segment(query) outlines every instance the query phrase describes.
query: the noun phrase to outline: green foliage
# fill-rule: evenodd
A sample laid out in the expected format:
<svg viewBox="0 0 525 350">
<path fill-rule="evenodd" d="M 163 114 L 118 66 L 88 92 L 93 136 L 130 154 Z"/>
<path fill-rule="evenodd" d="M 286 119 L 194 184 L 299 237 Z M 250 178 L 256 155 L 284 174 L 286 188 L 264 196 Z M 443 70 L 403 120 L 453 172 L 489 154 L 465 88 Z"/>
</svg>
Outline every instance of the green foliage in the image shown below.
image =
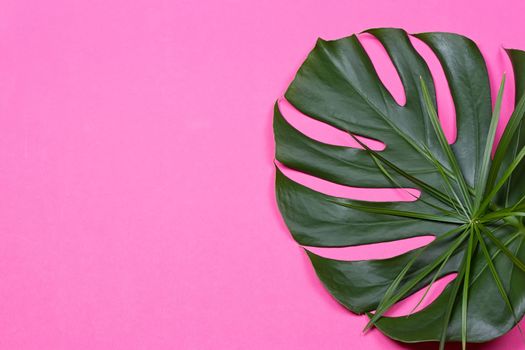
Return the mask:
<svg viewBox="0 0 525 350">
<path fill-rule="evenodd" d="M 406 95 L 406 104 L 400 107 L 379 79 L 369 58 L 355 35 L 335 41 L 319 40 L 301 67 L 285 94 L 288 101 L 303 113 L 348 133 L 361 144 L 362 149 L 335 146 L 316 141 L 301 133 L 285 120 L 276 103 L 274 118 L 276 159 L 287 167 L 342 185 L 371 188 L 418 188 L 422 193 L 416 200 L 408 202 L 367 202 L 335 197 L 317 192 L 291 180 L 277 169 L 276 191 L 279 208 L 292 235 L 300 245 L 322 247 L 341 247 L 399 240 L 405 238 L 432 234 L 437 238 L 426 246 L 389 259 L 346 261 L 324 258 L 306 250 L 318 276 L 331 294 L 345 307 L 358 314 L 366 313 L 371 318 L 367 328 L 374 326 L 391 338 L 405 342 L 439 341 L 442 349 L 447 341 L 461 341 L 465 349 L 467 342 L 484 342 L 500 336 L 516 325 L 525 313 L 525 229 L 523 223 L 525 212 L 525 130 L 522 121 L 525 110 L 525 97 L 517 98 L 516 108 L 491 160 L 505 82 L 503 77 L 493 110 L 486 64 L 475 43 L 463 36 L 449 33 L 424 33 L 415 35 L 432 49 L 443 67 L 452 95 L 456 111 L 457 138 L 453 145 L 448 144 L 438 119 L 434 84 L 427 64 L 417 52 L 403 30 L 382 28 L 365 31 L 376 37 L 386 49 L 401 79 Z M 456 277 L 432 303 L 420 311 L 401 317 L 388 317 L 384 314 L 396 303 L 423 288 L 429 288 L 438 278 L 457 272 Z M 525 51 L 508 50 L 516 81 L 516 97 L 525 96 Z M 383 151 L 373 151 L 353 135 L 359 135 L 382 141 L 387 145 Z"/>
</svg>

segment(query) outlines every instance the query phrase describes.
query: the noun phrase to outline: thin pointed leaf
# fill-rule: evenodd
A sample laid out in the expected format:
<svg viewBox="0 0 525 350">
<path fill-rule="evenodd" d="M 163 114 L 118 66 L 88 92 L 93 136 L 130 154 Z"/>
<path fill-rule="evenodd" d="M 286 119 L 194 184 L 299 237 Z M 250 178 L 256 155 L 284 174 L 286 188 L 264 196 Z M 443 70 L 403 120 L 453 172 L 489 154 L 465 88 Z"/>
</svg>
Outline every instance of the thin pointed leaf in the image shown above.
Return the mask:
<svg viewBox="0 0 525 350">
<path fill-rule="evenodd" d="M 499 180 L 496 184 L 492 189 L 489 194 L 487 194 L 480 206 L 480 211 L 484 210 L 490 205 L 491 201 L 501 188 L 507 181 L 513 172 L 520 163 L 525 156 L 525 145 L 520 151 L 516 157 L 505 171 Z"/>
<path fill-rule="evenodd" d="M 411 175 L 383 157 L 380 153 L 375 151 L 371 149 L 364 143 L 356 137 L 350 132 L 351 137 L 370 154 L 371 154 L 392 169 L 397 173 L 412 183 L 419 186 L 425 190 L 437 199 L 448 205 L 454 205 L 453 201 L 442 193 L 437 189 L 418 178 Z M 431 163 L 433 158 L 427 156 L 425 151 L 424 152 L 427 158 L 431 160 Z"/>
<path fill-rule="evenodd" d="M 462 235 L 458 237 L 448 251 L 443 254 L 431 264 L 427 266 L 410 281 L 403 285 L 401 289 L 385 303 L 381 309 L 376 310 L 376 312 L 370 320 L 366 328 L 367 329 L 379 319 L 392 306 L 402 298 L 412 289 L 424 278 L 429 274 L 454 252 L 465 239 L 467 235 Z"/>
<path fill-rule="evenodd" d="M 475 251 L 475 246 L 477 241 L 475 239 L 473 226 L 470 227 L 469 241 L 466 258 L 465 275 L 463 283 L 462 304 L 462 308 L 461 312 L 462 316 L 461 318 L 462 340 L 462 346 L 463 350 L 467 349 L 466 348 L 467 336 L 467 318 L 468 304 L 468 300 L 470 281 L 471 264 L 473 252 Z"/>
<path fill-rule="evenodd" d="M 484 240 L 479 231 L 478 227 L 475 227 L 475 232 L 478 238 L 482 251 L 485 256 L 487 264 L 490 270 L 499 291 L 501 296 L 505 302 L 509 310 L 512 314 L 514 318 L 516 325 L 520 326 L 519 325 L 519 320 L 513 307 L 503 285 L 503 283 L 500 278 L 492 260 L 493 258 L 491 257 Z"/>
<path fill-rule="evenodd" d="M 438 117 L 431 100 L 426 83 L 421 76 L 420 78 L 420 82 L 424 98 L 426 108 L 435 132 L 438 138 L 439 142 L 451 165 L 455 176 L 457 180 L 467 207 L 470 209 L 471 205 L 471 199 L 469 194 L 469 190 L 459 166 L 450 146 L 447 141 L 440 124 Z"/>
<path fill-rule="evenodd" d="M 491 231 L 487 229 L 483 226 L 479 226 L 485 234 L 491 239 L 498 248 L 502 250 L 505 255 L 519 268 L 523 271 L 525 272 L 525 263 L 519 260 L 501 241 L 494 236 Z"/>
<path fill-rule="evenodd" d="M 520 99 L 510 118 L 497 146 L 493 159 L 487 182 L 487 188 L 491 189 L 497 179 L 499 172 L 512 141 L 522 122 L 525 112 L 525 94 L 523 94 Z M 514 146 L 517 152 L 518 141 Z M 515 159 L 515 152 L 512 159 Z"/>
<path fill-rule="evenodd" d="M 461 269 L 459 273 L 454 281 L 451 293 L 448 302 L 445 315 L 444 314 L 443 322 L 440 339 L 439 348 L 440 350 L 444 350 L 445 345 L 450 321 L 456 300 L 463 279 L 464 273 L 465 275 L 466 266 L 465 262 L 461 265 Z"/>
<path fill-rule="evenodd" d="M 496 131 L 500 115 L 501 106 L 506 78 L 504 74 L 500 84 L 500 85 L 491 121 L 488 134 L 483 157 L 479 173 L 479 177 L 475 195 L 475 209 L 478 209 L 479 205 L 483 199 L 482 197 L 485 191 L 489 169 L 489 165 L 491 160 L 491 154 L 493 147 L 495 139 Z"/>
<path fill-rule="evenodd" d="M 384 208 L 373 207 L 365 205 L 359 205 L 351 203 L 344 202 L 334 201 L 336 204 L 365 212 L 372 213 L 402 217 L 425 220 L 447 223 L 461 224 L 464 222 L 456 218 L 444 216 L 425 214 L 414 212 L 395 210 Z"/>
</svg>

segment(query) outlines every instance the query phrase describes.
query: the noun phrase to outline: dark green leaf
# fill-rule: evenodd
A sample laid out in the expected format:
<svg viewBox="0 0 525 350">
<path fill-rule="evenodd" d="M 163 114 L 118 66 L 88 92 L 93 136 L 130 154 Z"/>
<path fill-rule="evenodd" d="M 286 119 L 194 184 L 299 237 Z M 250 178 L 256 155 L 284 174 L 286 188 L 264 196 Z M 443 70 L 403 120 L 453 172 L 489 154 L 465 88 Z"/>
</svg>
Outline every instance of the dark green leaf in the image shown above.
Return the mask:
<svg viewBox="0 0 525 350">
<path fill-rule="evenodd" d="M 316 272 L 328 291 L 343 305 L 355 313 L 367 313 L 371 323 L 391 338 L 406 342 L 437 341 L 443 346 L 449 341 L 482 342 L 498 337 L 510 330 L 525 313 L 525 230 L 522 220 L 525 215 L 525 126 L 521 121 L 525 112 L 525 52 L 508 50 L 514 69 L 518 102 L 492 161 L 490 157 L 505 83 L 504 78 L 493 111 L 486 65 L 475 43 L 460 35 L 448 33 L 424 33 L 415 35 L 433 50 L 444 69 L 456 110 L 457 138 L 453 145 L 448 144 L 439 123 L 434 84 L 427 64 L 414 48 L 406 32 L 400 29 L 378 28 L 366 31 L 377 38 L 387 51 L 401 79 L 406 97 L 406 105 L 400 106 L 381 82 L 370 59 L 355 35 L 335 41 L 318 40 L 284 95 L 292 105 L 304 114 L 349 134 L 360 144 L 362 149 L 337 146 L 317 141 L 303 134 L 287 121 L 276 103 L 274 115 L 276 158 L 283 166 L 341 185 L 368 188 L 415 188 L 422 193 L 411 201 L 369 202 L 336 197 L 315 191 L 288 178 L 277 167 L 276 184 L 277 202 L 285 222 L 296 241 L 304 246 L 339 247 L 389 242 L 417 236 L 434 235 L 436 239 L 424 247 L 387 259 L 352 261 L 329 259 L 306 250 Z M 397 302 L 432 284 L 439 278 L 455 272 L 456 277 L 435 300 L 422 310 L 403 317 L 384 317 L 385 312 Z M 386 143 L 383 151 L 372 151 L 354 135 L 367 137 Z"/>
</svg>

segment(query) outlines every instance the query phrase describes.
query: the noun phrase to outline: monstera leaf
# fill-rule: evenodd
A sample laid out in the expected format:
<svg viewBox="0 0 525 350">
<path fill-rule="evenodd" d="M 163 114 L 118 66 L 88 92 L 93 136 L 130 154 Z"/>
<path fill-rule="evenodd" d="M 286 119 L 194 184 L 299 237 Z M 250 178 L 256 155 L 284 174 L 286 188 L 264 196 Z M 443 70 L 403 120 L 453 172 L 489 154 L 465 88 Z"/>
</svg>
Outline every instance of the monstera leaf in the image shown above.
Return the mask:
<svg viewBox="0 0 525 350">
<path fill-rule="evenodd" d="M 342 305 L 357 314 L 366 313 L 370 319 L 369 327 L 374 326 L 391 338 L 405 342 L 439 341 L 442 347 L 449 341 L 484 342 L 500 336 L 516 325 L 525 313 L 525 230 L 522 219 L 525 214 L 525 129 L 521 123 L 525 105 L 525 51 L 507 50 L 513 66 L 516 84 L 517 104 L 493 157 L 491 156 L 504 86 L 504 77 L 493 110 L 486 64 L 475 43 L 463 36 L 449 33 L 426 33 L 413 35 L 428 45 L 438 58 L 447 79 L 456 111 L 457 139 L 451 146 L 447 141 L 438 120 L 434 85 L 428 66 L 412 45 L 406 32 L 399 29 L 373 29 L 367 31 L 384 46 L 400 77 L 406 96 L 406 103 L 400 106 L 381 82 L 369 58 L 355 35 L 334 41 L 319 40 L 301 67 L 285 94 L 286 99 L 302 113 L 348 133 L 360 144 L 361 148 L 342 147 L 319 142 L 303 134 L 284 119 L 277 104 L 274 115 L 274 129 L 276 144 L 276 159 L 286 167 L 341 185 L 370 188 L 417 188 L 421 193 L 414 201 L 376 202 L 350 200 L 320 193 L 293 181 L 277 169 L 276 194 L 281 213 L 295 240 L 301 245 L 320 247 L 343 247 L 399 240 L 406 238 L 431 234 L 436 237 L 430 244 L 389 259 L 354 261 L 344 261 L 325 258 L 306 250 L 316 272 L 327 289 Z M 431 285 L 436 279 L 452 273 L 457 275 L 436 299 L 423 309 L 404 317 L 386 317 L 385 312 L 397 302 Z M 373 151 L 355 135 L 382 141 L 387 146 L 381 151 Z"/>
</svg>

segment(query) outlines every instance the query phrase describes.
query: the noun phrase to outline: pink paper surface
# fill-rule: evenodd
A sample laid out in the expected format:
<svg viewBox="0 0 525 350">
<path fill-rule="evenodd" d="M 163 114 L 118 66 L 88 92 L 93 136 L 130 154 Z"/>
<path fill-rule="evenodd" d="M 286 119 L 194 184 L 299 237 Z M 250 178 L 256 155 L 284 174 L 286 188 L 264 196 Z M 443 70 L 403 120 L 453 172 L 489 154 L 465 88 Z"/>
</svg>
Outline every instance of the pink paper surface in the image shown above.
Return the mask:
<svg viewBox="0 0 525 350">
<path fill-rule="evenodd" d="M 378 1 L 285 1 L 51 0 L 45 1 L 1 0 L 0 11 L 0 349 L 388 349 L 432 349 L 430 345 L 408 346 L 391 341 L 376 331 L 361 334 L 367 318 L 350 314 L 325 292 L 302 249 L 289 236 L 275 205 L 272 121 L 273 103 L 283 92 L 318 36 L 332 40 L 372 27 L 389 26 L 402 27 L 411 32 L 452 30 L 476 40 L 487 58 L 494 91 L 504 70 L 510 71 L 501 46 L 525 49 L 524 4 L 521 0 L 475 2 L 442 0 Z M 397 248 L 388 244 L 333 253 L 351 259 L 388 256 L 421 244 L 421 240 Z M 500 340 L 470 349 L 525 349 L 516 329 Z M 371 40 L 370 47 L 389 86 L 398 94 L 395 76 L 381 61 L 381 51 Z M 443 106 L 441 117 L 450 124 L 454 111 Z M 508 118 L 514 98 L 505 97 L 504 118 Z M 438 92 L 441 104 L 447 101 L 446 91 Z M 513 92 L 511 75 L 506 92 Z"/>
</svg>

